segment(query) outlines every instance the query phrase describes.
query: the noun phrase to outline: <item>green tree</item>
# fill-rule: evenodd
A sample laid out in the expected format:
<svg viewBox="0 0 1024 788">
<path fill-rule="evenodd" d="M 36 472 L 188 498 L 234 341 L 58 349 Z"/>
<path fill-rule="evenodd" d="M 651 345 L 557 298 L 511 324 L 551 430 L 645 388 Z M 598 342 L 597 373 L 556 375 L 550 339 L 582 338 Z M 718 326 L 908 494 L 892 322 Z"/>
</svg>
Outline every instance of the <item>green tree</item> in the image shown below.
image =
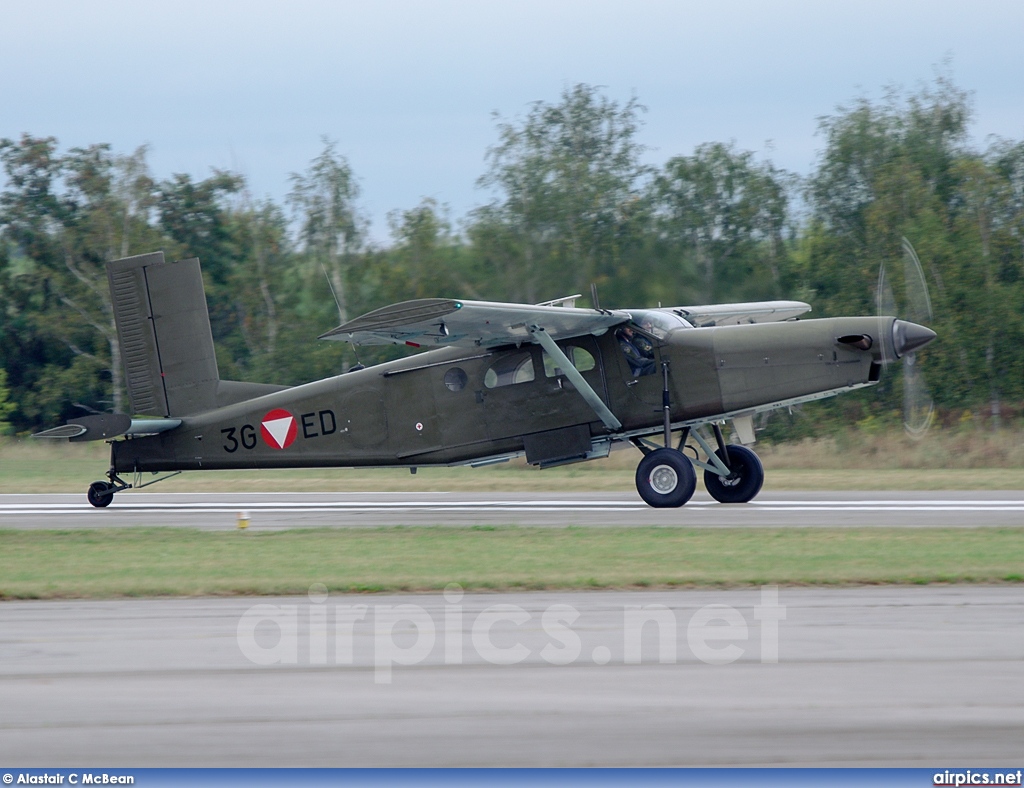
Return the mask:
<svg viewBox="0 0 1024 788">
<path fill-rule="evenodd" d="M 808 182 L 808 198 L 816 218 L 838 234 L 850 236 L 854 242 L 867 247 L 867 211 L 878 196 L 879 173 L 900 159 L 919 174 L 928 191 L 947 205 L 957 184 L 952 165 L 965 148 L 972 111 L 970 95 L 956 86 L 948 74 L 940 73 L 933 84 L 908 95 L 895 88 L 889 88 L 882 103 L 874 103 L 862 96 L 850 106 L 839 106 L 836 114 L 819 119 L 819 134 L 825 139 L 825 147 L 815 172 Z"/>
<path fill-rule="evenodd" d="M 178 247 L 176 256 L 200 258 L 204 271 L 215 284 L 225 283 L 236 253 L 230 228 L 226 198 L 239 192 L 244 186 L 244 179 L 237 174 L 215 169 L 209 178 L 196 182 L 187 174 L 174 174 L 172 178 L 160 184 L 156 194 L 156 204 L 161 228 L 165 235 L 177 243 Z"/>
<path fill-rule="evenodd" d="M 287 234 L 287 221 L 281 209 L 268 200 L 254 203 L 246 199 L 226 216 L 226 229 L 232 240 L 234 258 L 226 284 L 226 291 L 230 296 L 230 303 L 237 320 L 237 334 L 242 346 L 230 361 L 243 379 L 251 377 L 253 366 L 260 367 L 263 357 L 276 357 L 282 324 L 286 317 L 281 306 L 288 290 L 288 273 L 294 262 Z M 266 380 L 278 380 L 274 374 Z"/>
<path fill-rule="evenodd" d="M 152 200 L 152 181 L 146 169 L 144 147 L 129 156 L 114 156 L 106 144 L 76 148 L 61 156 L 54 138 L 33 138 L 25 134 L 20 141 L 0 140 L 0 158 L 8 178 L 8 187 L 0 197 L 0 220 L 6 240 L 32 262 L 23 275 L 32 280 L 36 295 L 30 306 L 35 331 L 65 346 L 73 357 L 53 357 L 36 368 L 37 380 L 27 386 L 35 403 L 30 408 L 38 419 L 68 414 L 76 401 L 111 406 L 117 412 L 124 412 L 124 396 L 119 345 L 103 263 L 118 256 L 159 246 L 159 235 L 148 226 L 147 213 Z M 45 381 L 61 381 L 60 385 L 45 385 Z M 71 366 L 74 375 L 63 374 Z"/>
<path fill-rule="evenodd" d="M 348 319 L 346 282 L 350 267 L 363 242 L 366 224 L 357 209 L 356 202 L 360 190 L 347 159 L 336 152 L 336 143 L 324 137 L 324 150 L 313 160 L 305 173 L 291 175 L 292 189 L 288 199 L 296 213 L 300 223 L 300 245 L 311 265 L 309 270 L 315 277 L 318 266 L 326 272 L 336 300 L 339 324 Z"/>
<path fill-rule="evenodd" d="M 655 180 L 654 189 L 661 233 L 680 260 L 691 259 L 703 282 L 701 297 L 708 304 L 718 300 L 771 297 L 778 294 L 780 283 L 780 264 L 785 252 L 783 234 L 788 221 L 788 189 L 793 179 L 769 163 L 757 164 L 751 152 L 736 151 L 733 146 L 720 143 L 700 145 L 692 156 L 680 156 L 670 159 Z"/>
<path fill-rule="evenodd" d="M 622 105 L 606 97 L 593 86 L 579 84 L 564 91 L 558 104 L 535 103 L 522 121 L 497 120 L 499 142 L 488 150 L 489 170 L 478 180 L 478 186 L 496 189 L 499 197 L 475 214 L 472 238 L 508 289 L 506 298 L 536 302 L 574 289 L 585 293 L 590 283 L 621 279 L 623 264 L 638 243 L 645 220 L 642 187 L 649 170 L 639 160 L 645 148 L 635 140 L 644 107 L 634 98 Z"/>
<path fill-rule="evenodd" d="M 244 179 L 239 175 L 214 168 L 209 178 L 197 181 L 187 174 L 176 174 L 156 187 L 156 214 L 164 239 L 164 247 L 171 259 L 199 258 L 203 270 L 212 331 L 220 349 L 218 356 L 226 361 L 246 353 L 239 336 L 240 318 L 229 283 L 234 267 L 241 263 L 237 241 L 232 232 L 229 199 L 244 189 Z"/>
<path fill-rule="evenodd" d="M 0 435 L 7 433 L 11 427 L 8 418 L 16 410 L 16 404 L 10 400 L 10 392 L 7 385 L 7 373 L 5 369 L 0 368 Z"/>
<path fill-rule="evenodd" d="M 454 233 L 446 209 L 431 198 L 424 198 L 417 206 L 408 210 L 391 212 L 387 217 L 393 243 L 385 252 L 385 257 L 392 270 L 400 291 L 384 297 L 390 300 L 441 296 L 445 295 L 475 298 L 479 296 L 467 273 L 468 256 L 459 238 Z"/>
<path fill-rule="evenodd" d="M 870 312 L 875 306 L 879 267 L 884 262 L 905 318 L 910 294 L 902 292 L 900 238 L 909 237 L 920 256 L 936 314 L 931 322 L 940 339 L 924 352 L 929 382 L 937 402 L 945 408 L 977 407 L 989 401 L 991 414 L 998 419 L 1000 399 L 1012 390 L 1015 399 L 1024 395 L 1018 348 L 1021 340 L 1022 304 L 1020 285 L 1021 185 L 1013 144 L 1001 143 L 984 155 L 970 149 L 968 142 L 971 107 L 970 95 L 956 86 L 948 75 L 940 73 L 934 82 L 908 95 L 891 89 L 880 104 L 863 99 L 820 121 L 826 145 L 806 191 L 813 220 L 802 234 L 790 271 L 814 299 L 815 309 L 824 314 Z M 894 396 L 885 406 L 895 407 L 898 387 L 884 384 Z"/>
</svg>

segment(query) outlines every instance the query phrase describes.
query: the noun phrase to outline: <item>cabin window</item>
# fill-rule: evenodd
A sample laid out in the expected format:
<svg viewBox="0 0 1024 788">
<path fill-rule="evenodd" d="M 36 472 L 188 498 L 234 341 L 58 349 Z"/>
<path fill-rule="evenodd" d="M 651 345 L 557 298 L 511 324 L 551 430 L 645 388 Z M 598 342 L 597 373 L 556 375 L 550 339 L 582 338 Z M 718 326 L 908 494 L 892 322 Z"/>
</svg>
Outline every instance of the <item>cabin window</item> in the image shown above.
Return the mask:
<svg viewBox="0 0 1024 788">
<path fill-rule="evenodd" d="M 488 389 L 533 381 L 535 377 L 533 362 L 531 354 L 526 352 L 508 354 L 497 360 L 487 371 L 484 378 L 484 384 Z"/>
<path fill-rule="evenodd" d="M 576 346 L 569 346 L 562 349 L 575 368 L 580 372 L 584 372 L 592 370 L 596 368 L 596 362 L 592 354 L 583 348 Z M 564 374 L 558 365 L 558 362 L 545 352 L 543 355 L 545 373 L 546 377 L 553 377 Z"/>
<path fill-rule="evenodd" d="M 457 367 L 453 367 L 446 372 L 444 376 L 444 383 L 447 389 L 454 392 L 460 391 L 465 388 L 468 379 L 466 372 L 462 369 Z"/>
</svg>

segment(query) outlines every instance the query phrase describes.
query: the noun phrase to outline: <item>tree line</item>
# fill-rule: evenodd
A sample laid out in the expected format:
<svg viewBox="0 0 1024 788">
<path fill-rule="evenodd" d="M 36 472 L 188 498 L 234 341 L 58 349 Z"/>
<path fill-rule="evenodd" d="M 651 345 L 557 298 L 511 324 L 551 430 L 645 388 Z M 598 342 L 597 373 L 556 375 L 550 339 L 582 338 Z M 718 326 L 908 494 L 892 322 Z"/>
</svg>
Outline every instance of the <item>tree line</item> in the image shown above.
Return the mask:
<svg viewBox="0 0 1024 788">
<path fill-rule="evenodd" d="M 107 260 L 163 249 L 169 259 L 201 258 L 221 374 L 225 378 L 296 384 L 397 356 L 400 348 L 357 348 L 314 340 L 317 335 L 358 314 L 397 301 L 434 295 L 535 303 L 597 287 L 604 307 L 692 304 L 782 298 L 808 300 L 817 316 L 874 313 L 880 263 L 898 268 L 904 236 L 914 243 L 930 288 L 939 340 L 926 351 L 928 385 L 945 418 L 1012 419 L 1024 396 L 1024 141 L 996 140 L 980 151 L 970 144 L 971 97 L 944 75 L 913 93 L 891 90 L 882 100 L 857 99 L 818 121 L 822 149 L 812 173 L 800 177 L 730 143 L 712 142 L 656 166 L 647 164 L 641 137 L 644 109 L 637 99 L 618 103 L 588 84 L 567 88 L 555 103 L 536 102 L 522 118 L 495 117 L 496 137 L 478 184 L 491 199 L 457 220 L 432 198 L 388 214 L 389 243 L 371 243 L 357 177 L 337 144 L 325 138 L 322 153 L 295 175 L 285 204 L 252 198 L 241 175 L 216 169 L 202 181 L 181 173 L 159 181 L 149 169 L 145 147 L 125 155 L 104 144 L 62 150 L 56 138 L 30 136 L 0 140 L 0 162 L 7 180 L 0 198 L 0 422 L 16 433 L 35 431 L 87 412 L 128 411 L 104 265 Z M 857 420 L 891 412 L 898 407 L 898 382 L 887 382 L 881 390 L 841 399 L 817 412 Z"/>
</svg>

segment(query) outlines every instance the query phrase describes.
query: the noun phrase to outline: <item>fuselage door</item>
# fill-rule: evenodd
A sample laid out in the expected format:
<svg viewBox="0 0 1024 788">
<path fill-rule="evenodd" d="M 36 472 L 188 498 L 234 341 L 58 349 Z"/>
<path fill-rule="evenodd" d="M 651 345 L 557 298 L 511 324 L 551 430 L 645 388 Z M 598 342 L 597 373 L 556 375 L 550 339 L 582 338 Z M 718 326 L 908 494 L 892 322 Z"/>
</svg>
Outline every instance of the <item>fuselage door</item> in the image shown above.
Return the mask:
<svg viewBox="0 0 1024 788">
<path fill-rule="evenodd" d="M 441 438 L 446 448 L 455 448 L 486 443 L 489 437 L 483 409 L 478 401 L 478 394 L 485 368 L 491 356 L 487 354 L 431 368 L 431 392 L 440 421 Z"/>
<path fill-rule="evenodd" d="M 561 372 L 556 362 L 537 345 L 525 345 L 517 349 L 511 349 L 497 353 L 485 374 L 479 397 L 484 412 L 489 438 L 494 439 L 514 437 L 598 421 L 598 416 Z M 579 337 L 558 344 L 602 399 L 606 399 L 603 370 L 596 344 L 592 337 Z"/>
<path fill-rule="evenodd" d="M 432 370 L 428 368 L 407 371 L 385 376 L 384 390 L 389 438 L 396 458 L 413 458 L 417 455 L 440 449 L 444 445 L 434 398 L 431 393 Z"/>
</svg>

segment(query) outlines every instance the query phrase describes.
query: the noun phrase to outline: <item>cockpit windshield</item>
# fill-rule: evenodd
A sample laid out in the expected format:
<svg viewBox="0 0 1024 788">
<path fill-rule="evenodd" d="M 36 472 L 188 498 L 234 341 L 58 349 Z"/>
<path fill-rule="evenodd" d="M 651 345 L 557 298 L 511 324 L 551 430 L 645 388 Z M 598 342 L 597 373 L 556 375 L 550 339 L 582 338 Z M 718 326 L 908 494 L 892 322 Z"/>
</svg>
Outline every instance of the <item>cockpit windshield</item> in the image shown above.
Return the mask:
<svg viewBox="0 0 1024 788">
<path fill-rule="evenodd" d="M 667 312 L 656 310 L 630 310 L 632 320 L 639 328 L 660 340 L 665 338 L 669 332 L 681 328 L 692 328 L 691 324 L 676 315 Z"/>
</svg>

